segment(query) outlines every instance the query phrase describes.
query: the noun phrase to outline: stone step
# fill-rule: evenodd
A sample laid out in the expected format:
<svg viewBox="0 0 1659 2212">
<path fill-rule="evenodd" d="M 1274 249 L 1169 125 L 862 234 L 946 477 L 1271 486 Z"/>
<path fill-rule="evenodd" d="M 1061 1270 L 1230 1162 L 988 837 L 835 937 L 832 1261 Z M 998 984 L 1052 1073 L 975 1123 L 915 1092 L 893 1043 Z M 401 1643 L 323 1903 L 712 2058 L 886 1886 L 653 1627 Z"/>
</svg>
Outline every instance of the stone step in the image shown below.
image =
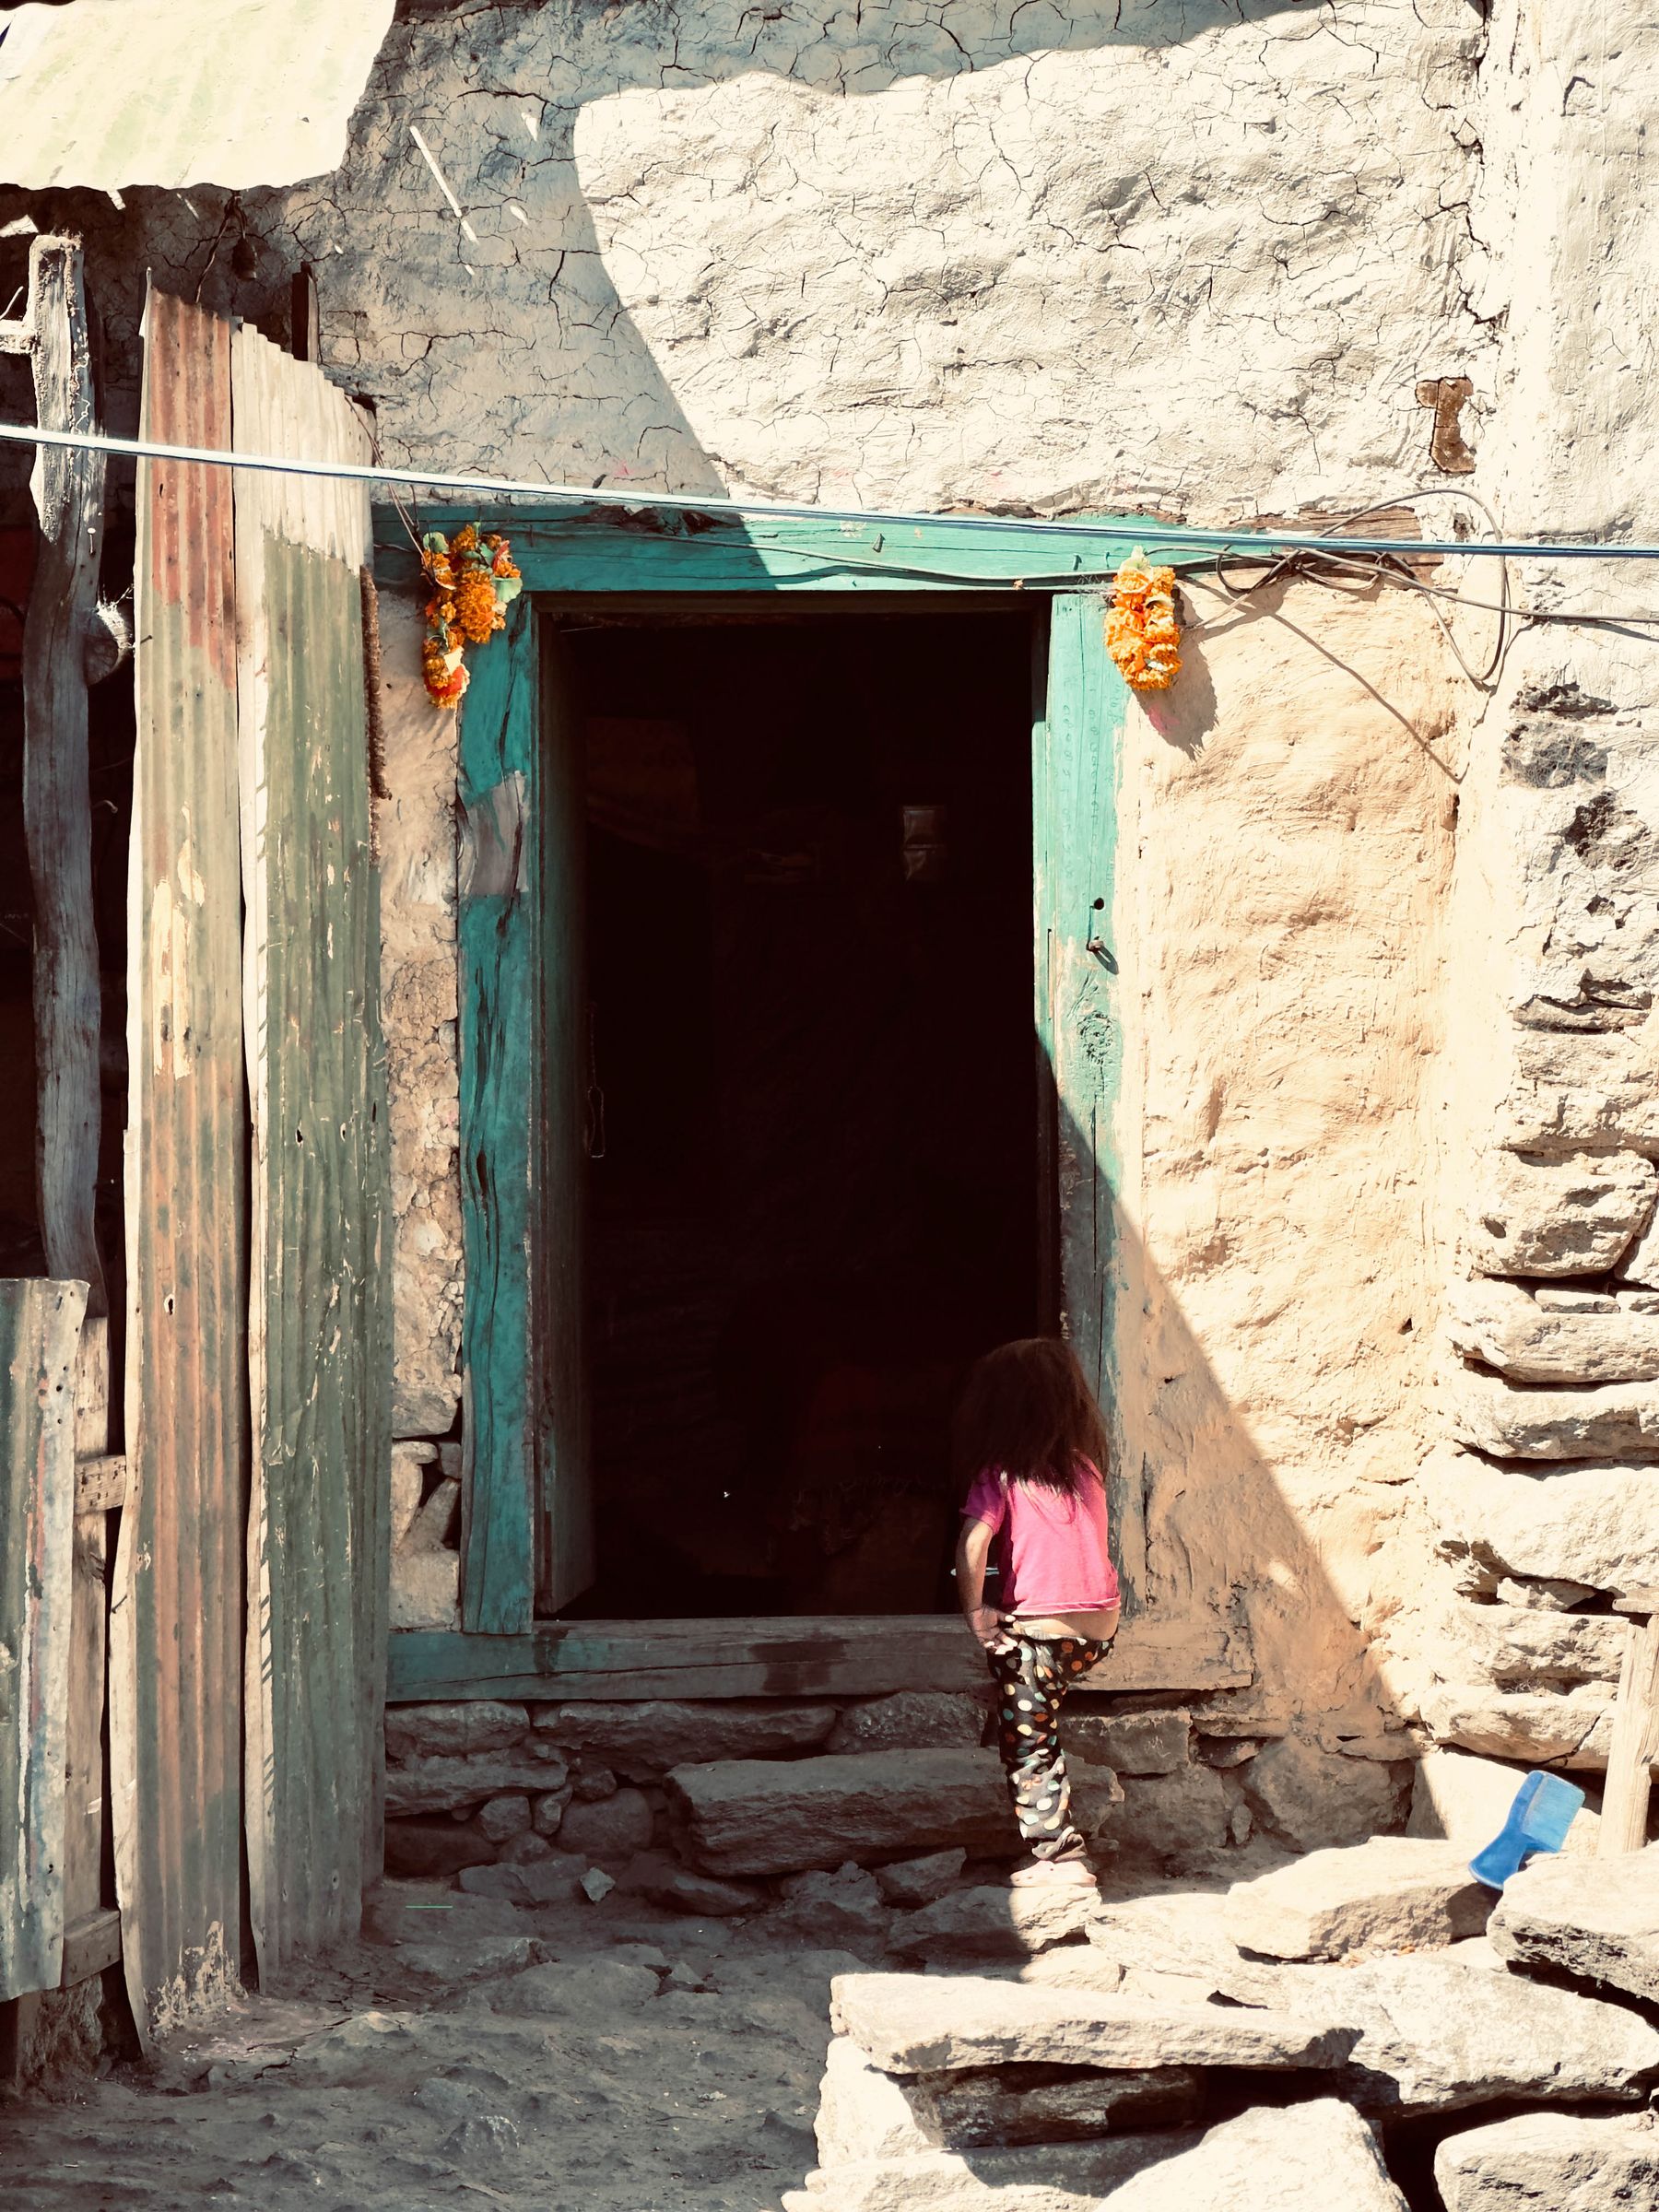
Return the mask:
<svg viewBox="0 0 1659 2212">
<path fill-rule="evenodd" d="M 1324 2099 L 1281 2108 L 1255 2108 L 1209 2131 L 1197 2145 L 1148 2166 L 1107 2199 L 1112 2212 L 1406 2212 L 1406 2200 L 1389 2178 L 1376 2138 L 1362 2118 L 1347 2104 Z"/>
<path fill-rule="evenodd" d="M 888 1947 L 897 1957 L 946 1960 L 1020 1959 L 1034 1956 L 1086 1933 L 1101 1910 L 1097 1891 L 1059 1886 L 1017 1888 L 1003 1885 L 962 1889 L 896 1920 L 888 1933 Z"/>
<path fill-rule="evenodd" d="M 706 1873 L 743 1877 L 835 1868 L 851 1860 L 863 1864 L 958 1845 L 976 1855 L 1013 1857 L 1022 1849 L 1011 1811 L 1000 1760 L 994 1750 L 957 1747 L 894 1750 L 777 1760 L 739 1759 L 677 1767 L 666 1777 L 667 1793 L 682 1831 L 686 1853 Z M 1124 1795 L 1112 1771 L 1089 1766 L 1073 1774 L 1073 1817 L 1087 1835 L 1101 1833 Z"/>
<path fill-rule="evenodd" d="M 1659 2005 L 1659 1843 L 1637 1853 L 1595 1860 L 1541 1857 L 1531 1862 L 1507 1884 L 1490 1925 L 1491 1939 L 1501 1955 L 1520 1964 L 1559 1971 Z"/>
<path fill-rule="evenodd" d="M 1659 2130 L 1647 2116 L 1582 2117 L 1560 2113 L 1532 2113 L 1511 2118 L 1445 2139 L 1435 2155 L 1434 2178 L 1448 2212 L 1611 2212 L 1618 2206 L 1632 2212 L 1659 2206 Z"/>
<path fill-rule="evenodd" d="M 1116 2202 L 1118 2190 L 1158 2161 L 1173 2157 L 1195 2140 L 1190 2132 L 1109 2137 L 1085 2142 L 967 2152 L 930 2151 L 813 2171 L 805 2188 L 782 2193 L 782 2212 L 1089 2212 Z M 1191 2203 L 1182 2212 L 1198 2212 Z"/>
<path fill-rule="evenodd" d="M 1224 1932 L 1241 1949 L 1286 1959 L 1333 1959 L 1361 1949 L 1396 1950 L 1449 1944 L 1484 1930 L 1495 1895 L 1472 1877 L 1465 1850 L 1454 1843 L 1405 1837 L 1380 1837 L 1361 1845 L 1319 1851 L 1232 1888 L 1223 1916 Z"/>
<path fill-rule="evenodd" d="M 874 1974 L 839 1976 L 832 1985 L 831 2026 L 853 2040 L 884 2072 L 906 2075 L 1025 2064 L 1089 2066 L 1112 2071 L 1181 2065 L 1259 2069 L 1330 2068 L 1344 2062 L 1358 2030 L 1272 2010 L 1201 2005 L 1166 2005 L 1077 1990 L 1047 1988 L 995 1977 Z"/>
</svg>

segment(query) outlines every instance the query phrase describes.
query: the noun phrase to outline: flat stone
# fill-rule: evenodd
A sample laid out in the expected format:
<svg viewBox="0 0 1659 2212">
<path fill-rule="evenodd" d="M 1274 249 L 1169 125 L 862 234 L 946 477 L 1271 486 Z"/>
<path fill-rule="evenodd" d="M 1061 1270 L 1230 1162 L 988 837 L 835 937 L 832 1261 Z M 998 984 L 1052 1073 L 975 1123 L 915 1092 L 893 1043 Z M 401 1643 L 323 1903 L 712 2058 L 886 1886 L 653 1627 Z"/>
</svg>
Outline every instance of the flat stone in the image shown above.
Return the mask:
<svg viewBox="0 0 1659 2212">
<path fill-rule="evenodd" d="M 396 1877 L 451 1877 L 465 1868 L 488 1863 L 495 1857 L 495 1844 L 486 1836 L 471 1827 L 443 1816 L 435 1818 L 392 1818 L 387 1821 L 384 1833 L 384 1863 L 386 1874 Z"/>
<path fill-rule="evenodd" d="M 390 1455 L 390 1543 L 393 1553 L 399 1549 L 420 1505 L 424 1485 L 424 1469 L 436 1458 L 436 1448 L 429 1442 L 397 1441 L 392 1444 Z"/>
<path fill-rule="evenodd" d="M 523 1926 L 513 1907 L 499 1900 L 467 1896 L 445 1883 L 428 1880 L 389 1879 L 374 1885 L 365 1900 L 363 1928 L 366 1941 L 397 1945 L 412 1943 L 468 1944 L 485 1938 L 516 1935 Z"/>
<path fill-rule="evenodd" d="M 1466 1853 L 1460 1845 L 1392 1835 L 1350 1847 L 1318 1851 L 1232 1889 L 1224 1914 L 1225 1932 L 1239 1947 L 1281 1959 L 1326 1960 L 1364 1949 L 1400 1949 L 1441 1945 L 1481 1933 L 1492 1907 L 1492 1894 L 1469 1874 Z"/>
<path fill-rule="evenodd" d="M 903 1691 L 846 1708 L 840 1716 L 824 1747 L 830 1753 L 910 1748 L 976 1747 L 981 1743 L 989 1700 L 971 1692 Z"/>
<path fill-rule="evenodd" d="M 535 1728 L 553 1732 L 562 1745 L 598 1751 L 616 1771 L 636 1780 L 656 1780 L 676 1766 L 731 1759 L 778 1758 L 810 1750 L 822 1744 L 839 1720 L 836 1707 L 826 1703 L 744 1702 L 739 1700 L 702 1703 L 645 1699 L 635 1702 L 586 1702 L 545 1709 L 536 1715 Z"/>
<path fill-rule="evenodd" d="M 617 1776 L 608 1767 L 582 1765 L 577 1770 L 572 1782 L 572 1794 L 581 1802 L 587 1803 L 602 1801 L 615 1795 L 619 1786 Z"/>
<path fill-rule="evenodd" d="M 530 1719 L 526 1706 L 480 1698 L 476 1700 L 388 1707 L 385 1715 L 385 1747 L 387 1759 L 399 1762 L 432 1756 L 464 1756 L 507 1749 L 529 1730 Z"/>
<path fill-rule="evenodd" d="M 1100 1911 L 1086 1930 L 1089 1955 L 1118 1972 L 1124 1994 L 1163 2002 L 1204 2004 L 1229 1989 L 1241 1963 L 1239 1951 L 1226 1931 L 1227 1893 L 1162 1889 L 1138 1899 L 1102 1900 Z M 1069 1951 L 1049 1954 L 1054 1959 L 1069 1959 Z"/>
<path fill-rule="evenodd" d="M 1499 1603 L 1531 1610 L 1570 1611 L 1595 1594 L 1590 1586 L 1560 1578 L 1524 1578 L 1505 1576 L 1499 1578 L 1495 1594 Z"/>
<path fill-rule="evenodd" d="M 1457 1602 L 1443 1608 L 1436 1620 L 1431 1647 L 1436 1671 L 1458 1679 L 1487 1679 L 1506 1687 L 1533 1688 L 1541 1678 L 1550 1683 L 1618 1682 L 1630 1631 L 1624 1618 L 1602 1615 L 1576 1615 L 1539 1608 Z"/>
<path fill-rule="evenodd" d="M 858 1956 L 885 1949 L 891 1910 L 885 1902 L 873 1875 L 851 1861 L 835 1871 L 813 1871 L 786 1877 L 781 1885 L 782 1901 L 772 1925 L 801 1941 L 823 1947 L 846 1947 Z"/>
<path fill-rule="evenodd" d="M 1659 2206 L 1659 2129 L 1650 2116 L 1584 2117 L 1547 2112 L 1520 2115 L 1446 2138 L 1435 2152 L 1434 2177 L 1447 2212 L 1615 2212 L 1618 2206 L 1635 2212 Z"/>
<path fill-rule="evenodd" d="M 837 2031 L 852 2037 L 883 2072 L 914 2074 L 1016 2064 L 1086 2065 L 1116 2071 L 1179 2065 L 1264 2069 L 1335 2066 L 1355 2039 L 1337 2026 L 1320 2026 L 1275 2011 L 1194 2006 L 1160 2006 L 1133 1999 L 1032 1986 L 991 1977 L 869 1974 L 839 1976 L 832 1987 L 831 2021 Z"/>
<path fill-rule="evenodd" d="M 1582 1304 L 1561 1305 L 1569 1294 L 1540 1291 L 1535 1298 L 1515 1284 L 1485 1281 L 1453 1285 L 1446 1299 L 1446 1337 L 1456 1354 L 1481 1361 L 1519 1383 L 1618 1382 L 1659 1378 L 1659 1317 L 1623 1312 L 1610 1295 Z"/>
<path fill-rule="evenodd" d="M 1449 1558 L 1465 1557 L 1498 1573 L 1568 1578 L 1598 1592 L 1659 1583 L 1659 1472 L 1651 1465 L 1608 1464 L 1548 1465 L 1534 1469 L 1496 1467 L 1477 1454 L 1442 1448 L 1430 1454 L 1419 1471 L 1419 1484 L 1437 1526 L 1440 1546 Z"/>
<path fill-rule="evenodd" d="M 564 1789 L 536 1794 L 533 1807 L 533 1824 L 536 1834 L 550 1838 L 559 1832 L 564 1814 L 571 1800 L 572 1790 L 567 1785 Z"/>
<path fill-rule="evenodd" d="M 1183 1765 L 1166 1774 L 1125 1777 L 1122 1783 L 1124 1803 L 1107 1823 L 1103 1838 L 1123 1861 L 1149 1863 L 1170 1873 L 1204 1865 L 1227 1843 L 1232 1798 L 1217 1772 L 1209 1765 Z"/>
<path fill-rule="evenodd" d="M 1068 1759 L 1108 1766 L 1122 1776 L 1162 1776 L 1187 1766 L 1191 1754 L 1192 1720 L 1186 1710 L 1123 1713 L 1067 1712 L 1061 1717 L 1061 1738 Z"/>
<path fill-rule="evenodd" d="M 1406 2212 L 1406 2202 L 1389 2177 L 1377 2139 L 1363 2119 L 1345 2102 L 1324 2099 L 1282 2108 L 1255 2108 L 1208 2131 L 1196 2145 L 1145 2170 L 1110 2197 L 1111 2212 Z"/>
<path fill-rule="evenodd" d="M 1609 1460 L 1659 1456 L 1659 1385 L 1640 1382 L 1602 1383 L 1575 1388 L 1531 1386 L 1454 1362 L 1449 1363 L 1439 1399 L 1451 1436 L 1468 1447 L 1495 1457 L 1560 1460 L 1591 1457 Z"/>
<path fill-rule="evenodd" d="M 1385 2115 L 1451 2110 L 1497 2100 L 1634 2101 L 1659 2070 L 1659 2032 L 1628 2007 L 1537 1983 L 1472 1959 L 1432 1951 L 1332 1965 L 1274 1965 L 1241 1960 L 1226 1994 L 1247 2002 L 1275 2005 L 1308 2023 L 1360 2031 L 1335 2086 L 1361 2110 Z"/>
<path fill-rule="evenodd" d="M 749 1885 L 727 1881 L 677 1866 L 671 1871 L 645 1881 L 641 1891 L 653 1903 L 686 1916 L 721 1919 L 751 1913 L 768 1902 L 767 1892 Z"/>
<path fill-rule="evenodd" d="M 786 1761 L 739 1760 L 677 1768 L 666 1777 L 670 1802 L 684 1827 L 687 1854 L 703 1870 L 722 1875 L 777 1874 L 891 1856 L 897 1853 L 960 1845 L 975 1855 L 1013 1856 L 1021 1849 L 998 1756 L 989 1749 L 962 1748 L 824 1756 Z M 1087 1834 L 1099 1833 L 1122 1794 L 1109 1770 L 1088 1769 L 1074 1776 L 1074 1817 Z"/>
<path fill-rule="evenodd" d="M 1411 1787 L 1411 1769 L 1349 1760 L 1293 1735 L 1268 1744 L 1241 1772 L 1246 1797 L 1260 1827 L 1270 1835 L 1302 1851 L 1362 1842 L 1375 1835 L 1397 1830 L 1404 1821 Z"/>
<path fill-rule="evenodd" d="M 513 1905 L 544 1905 L 574 1900 L 584 1868 L 582 1861 L 559 1853 L 550 1859 L 522 1865 L 499 1863 L 468 1868 L 458 1877 L 461 1887 L 470 1895 L 493 1899 Z"/>
<path fill-rule="evenodd" d="M 1093 1888 L 1053 1887 L 1014 1888 L 1005 1885 L 959 1889 L 893 1923 L 888 1940 L 894 1955 L 902 1958 L 981 1959 L 1028 1957 L 1081 1936 L 1101 1909 Z"/>
<path fill-rule="evenodd" d="M 550 1783 L 560 1779 L 545 1763 L 510 1751 L 492 1751 L 457 1757 L 429 1756 L 386 1769 L 386 1809 L 388 1816 L 459 1808 L 507 1794 L 528 1794 L 547 1791 Z"/>
<path fill-rule="evenodd" d="M 915 1908 L 935 1902 L 959 1881 L 966 1861 L 966 1852 L 960 1848 L 895 1862 L 876 1869 L 876 1877 L 883 1896 L 894 1905 Z"/>
<path fill-rule="evenodd" d="M 1482 1682 L 1433 1682 L 1419 1692 L 1420 1715 L 1438 1741 L 1496 1759 L 1582 1771 L 1606 1770 L 1610 1735 L 1615 1688 L 1608 1684 L 1584 1684 L 1555 1690 L 1523 1691 Z"/>
<path fill-rule="evenodd" d="M 1137 2129 L 1191 2125 L 1198 2115 L 1203 2079 L 1194 2069 L 1179 2067 L 1114 2073 L 1079 2070 L 1056 2077 L 1051 2070 L 1002 2069 L 896 2077 L 878 2070 L 852 2039 L 838 2036 L 829 2049 L 817 2124 L 818 2156 L 824 2169 L 865 2160 L 907 2157 L 936 2149 L 972 2149 L 1080 2140 Z"/>
<path fill-rule="evenodd" d="M 1453 1748 L 1440 1747 L 1425 1754 L 1418 1768 L 1406 1832 L 1409 1837 L 1446 1838 L 1469 1856 L 1498 1836 L 1528 1769 Z M 1599 1836 L 1599 1814 L 1587 1805 L 1581 1809 L 1569 1830 L 1563 1851 L 1568 1855 L 1594 1856 Z"/>
<path fill-rule="evenodd" d="M 607 1798 L 587 1803 L 572 1803 L 566 1807 L 558 1830 L 560 1849 L 608 1865 L 622 1863 L 651 1846 L 654 1823 L 651 1804 L 641 1791 L 630 1788 L 619 1790 Z"/>
<path fill-rule="evenodd" d="M 460 1553 L 441 1550 L 414 1551 L 406 1548 L 395 1553 L 391 1560 L 388 1622 L 391 1630 L 459 1629 Z"/>
<path fill-rule="evenodd" d="M 1651 1160 L 1635 1151 L 1581 1153 L 1563 1158 L 1529 1158 L 1507 1148 L 1488 1154 L 1482 1165 L 1468 1227 L 1467 1248 L 1472 1264 L 1486 1273 L 1500 1276 L 1572 1277 L 1603 1273 L 1618 1264 L 1653 1216 L 1659 1182 Z"/>
<path fill-rule="evenodd" d="M 1536 1287 L 1531 1294 L 1535 1307 L 1547 1312 L 1571 1314 L 1617 1313 L 1620 1309 L 1618 1300 L 1614 1293 L 1561 1285 L 1542 1284 Z"/>
<path fill-rule="evenodd" d="M 459 1516 L 461 1501 L 461 1484 L 458 1478 L 445 1478 L 439 1482 L 414 1516 L 405 1535 L 403 1549 L 412 1553 L 446 1549 Z"/>
<path fill-rule="evenodd" d="M 532 1806 L 528 1794 L 518 1794 L 491 1798 L 480 1809 L 476 1818 L 480 1832 L 492 1841 L 500 1843 L 526 1832 L 532 1827 Z"/>
<path fill-rule="evenodd" d="M 544 1836 L 529 1831 L 523 1831 L 508 1839 L 498 1849 L 498 1863 L 524 1865 L 547 1859 L 554 1854 L 554 1845 Z"/>
<path fill-rule="evenodd" d="M 1641 1288 L 1621 1288 L 1615 1294 L 1620 1310 L 1641 1314 L 1659 1314 L 1659 1290 Z M 1659 1253 L 1659 1241 L 1653 1240 L 1651 1236 L 1641 1241 L 1644 1247 L 1653 1242 Z"/>
<path fill-rule="evenodd" d="M 1501 1955 L 1523 1965 L 1547 1967 L 1618 1990 L 1650 2004 L 1659 2004 L 1659 1844 L 1639 1852 L 1594 1860 L 1540 1857 L 1528 1863 L 1505 1887 L 1490 1926 L 1491 1939 Z"/>
<path fill-rule="evenodd" d="M 1130 2178 L 1178 2154 L 1196 2138 L 1188 2131 L 1100 2137 L 1092 2141 L 960 2152 L 939 2150 L 813 2170 L 805 2189 L 782 2192 L 782 2212 L 1098 2212 Z"/>
</svg>

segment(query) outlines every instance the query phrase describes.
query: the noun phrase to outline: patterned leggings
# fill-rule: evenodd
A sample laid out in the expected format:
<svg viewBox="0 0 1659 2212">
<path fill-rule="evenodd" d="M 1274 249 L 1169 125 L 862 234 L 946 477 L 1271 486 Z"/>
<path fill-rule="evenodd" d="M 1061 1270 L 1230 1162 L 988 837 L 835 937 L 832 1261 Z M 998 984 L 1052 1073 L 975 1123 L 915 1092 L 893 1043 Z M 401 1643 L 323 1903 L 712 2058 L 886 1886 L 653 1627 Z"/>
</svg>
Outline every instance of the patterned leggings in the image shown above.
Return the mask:
<svg viewBox="0 0 1659 2212">
<path fill-rule="evenodd" d="M 998 1689 L 999 1747 L 1019 1830 L 1036 1859 L 1054 1861 L 1082 1858 L 1085 1840 L 1070 1820 L 1070 1786 L 1059 1735 L 1059 1715 L 1069 1688 L 1100 1661 L 1109 1646 L 1104 1642 L 1078 1638 L 1041 1640 L 1009 1630 L 986 1655 Z"/>
</svg>

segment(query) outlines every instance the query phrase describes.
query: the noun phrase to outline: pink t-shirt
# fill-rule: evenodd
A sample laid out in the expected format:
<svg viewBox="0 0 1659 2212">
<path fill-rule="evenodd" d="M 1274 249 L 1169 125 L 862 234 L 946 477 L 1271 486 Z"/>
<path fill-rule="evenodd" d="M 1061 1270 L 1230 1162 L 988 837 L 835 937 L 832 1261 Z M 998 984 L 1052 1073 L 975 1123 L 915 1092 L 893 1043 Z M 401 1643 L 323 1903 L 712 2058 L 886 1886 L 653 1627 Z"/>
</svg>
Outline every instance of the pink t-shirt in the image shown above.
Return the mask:
<svg viewBox="0 0 1659 2212">
<path fill-rule="evenodd" d="M 994 1468 L 985 1468 L 976 1478 L 961 1509 L 964 1519 L 986 1524 L 997 1536 L 996 1556 L 1001 1577 L 1000 1607 L 1006 1613 L 1037 1617 L 1112 1609 L 1120 1604 L 1120 1588 L 1108 1549 L 1108 1514 L 1103 1480 L 1092 1465 L 1088 1465 L 1077 1490 L 1072 1493 L 1007 1478 Z"/>
</svg>

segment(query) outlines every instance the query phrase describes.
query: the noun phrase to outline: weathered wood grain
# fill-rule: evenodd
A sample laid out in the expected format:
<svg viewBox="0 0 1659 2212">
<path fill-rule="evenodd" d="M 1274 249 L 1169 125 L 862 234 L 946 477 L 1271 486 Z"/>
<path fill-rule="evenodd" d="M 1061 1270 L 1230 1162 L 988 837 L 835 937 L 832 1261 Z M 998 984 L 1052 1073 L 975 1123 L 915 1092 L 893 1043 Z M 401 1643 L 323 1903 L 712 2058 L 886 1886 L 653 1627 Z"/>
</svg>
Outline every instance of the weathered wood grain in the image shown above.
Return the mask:
<svg viewBox="0 0 1659 2212">
<path fill-rule="evenodd" d="M 22 678 L 24 720 L 23 810 L 34 907 L 33 985 L 38 1102 L 36 1146 L 41 1229 L 49 1275 L 88 1282 L 92 1314 L 107 1311 L 94 1219 L 101 1101 L 99 1078 L 100 977 L 91 880 L 91 819 L 88 780 L 87 642 L 95 618 L 103 531 L 104 455 L 86 449 L 40 448 L 31 478 L 41 537 L 24 629 Z M 71 238 L 41 237 L 30 248 L 28 321 L 37 418 L 41 427 L 72 431 L 95 429 L 97 415 L 80 244 Z"/>
<path fill-rule="evenodd" d="M 1641 1850 L 1646 1841 L 1652 1765 L 1659 1751 L 1659 1609 L 1644 1617 L 1632 1618 L 1615 1705 L 1597 1845 L 1599 1856 L 1614 1856 Z"/>
<path fill-rule="evenodd" d="M 980 1687 L 986 1678 L 982 1657 L 953 1615 L 585 1622 L 547 1627 L 524 1636 L 483 1637 L 453 1632 L 405 1631 L 392 1635 L 387 1697 L 401 1702 L 480 1696 L 553 1700 L 668 1698 L 702 1699 L 881 1694 L 900 1689 L 960 1689 Z M 1254 1678 L 1248 1649 L 1218 1624 L 1196 1629 L 1142 1617 L 1124 1625 L 1111 1656 L 1082 1687 L 1120 1694 L 1206 1692 L 1247 1687 Z"/>
</svg>

